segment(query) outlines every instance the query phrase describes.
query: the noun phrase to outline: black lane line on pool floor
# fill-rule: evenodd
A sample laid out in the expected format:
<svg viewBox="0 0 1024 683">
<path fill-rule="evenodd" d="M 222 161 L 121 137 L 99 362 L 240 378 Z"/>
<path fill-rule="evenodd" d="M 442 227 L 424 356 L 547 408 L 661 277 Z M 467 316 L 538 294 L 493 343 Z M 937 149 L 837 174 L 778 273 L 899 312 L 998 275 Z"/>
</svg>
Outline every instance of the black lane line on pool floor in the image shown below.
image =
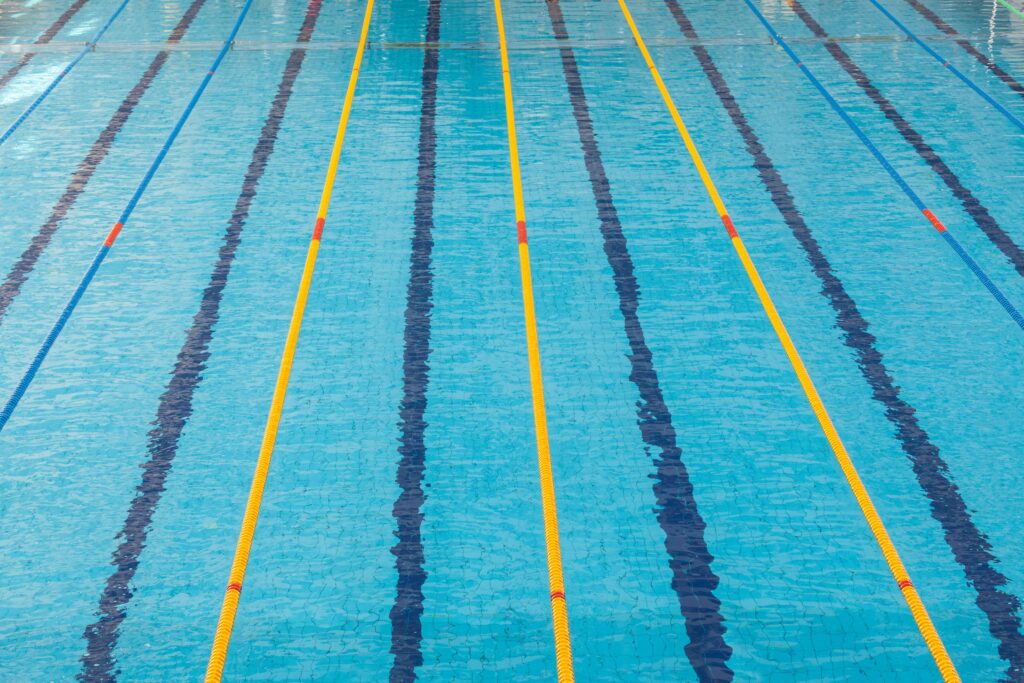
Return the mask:
<svg viewBox="0 0 1024 683">
<path fill-rule="evenodd" d="M 822 283 L 821 293 L 835 310 L 838 328 L 843 331 L 845 344 L 857 354 L 859 369 L 872 390 L 873 398 L 883 406 L 922 489 L 930 501 L 932 517 L 942 525 L 946 541 L 977 593 L 977 604 L 987 614 L 991 632 L 1000 642 L 999 654 L 1011 664 L 1008 675 L 1012 681 L 1021 681 L 1024 674 L 1021 663 L 1024 642 L 1019 632 L 1021 621 L 1017 613 L 1020 603 L 1016 596 L 1000 590 L 1009 581 L 994 567 L 998 561 L 986 536 L 976 527 L 941 454 L 917 420 L 915 408 L 900 396 L 900 389 L 885 365 L 883 355 L 876 347 L 876 338 L 868 331 L 869 325 L 832 267 L 795 204 L 793 196 L 735 99 L 707 49 L 693 44 L 691 49 L 744 142 L 762 182 L 785 222 L 804 251 L 815 274 Z M 682 32 L 690 40 L 699 40 L 697 33 L 676 0 L 664 0 Z"/>
<path fill-rule="evenodd" d="M 425 468 L 425 415 L 429 377 L 429 365 L 433 279 L 431 264 L 433 244 L 436 155 L 436 116 L 439 62 L 439 50 L 435 46 L 440 40 L 441 0 L 430 0 L 428 5 L 425 40 L 428 45 L 424 52 L 418 155 L 418 167 L 404 333 L 403 390 L 398 427 L 401 433 L 396 481 L 401 491 L 393 506 L 393 515 L 397 523 L 396 542 L 391 551 L 395 557 L 398 576 L 395 600 L 390 612 L 392 631 L 390 651 L 394 657 L 390 675 L 390 683 L 410 683 L 416 680 L 416 668 L 424 663 L 421 650 L 423 601 L 422 587 L 427 577 L 421 531 L 425 495 L 422 486 Z"/>
<path fill-rule="evenodd" d="M 34 41 L 34 45 L 43 45 L 49 43 L 64 26 L 89 0 L 76 0 L 49 28 Z M 0 89 L 2 89 L 21 72 L 20 71 L 39 53 L 33 52 L 26 52 L 4 75 L 0 76 Z"/>
<path fill-rule="evenodd" d="M 953 38 L 957 44 L 1017 94 L 1024 98 L 1024 86 L 1011 75 L 981 52 L 954 28 L 921 2 L 917 0 L 906 0 L 908 4 L 929 21 L 938 29 Z"/>
<path fill-rule="evenodd" d="M 116 538 L 122 539 L 110 562 L 116 569 L 108 578 L 99 601 L 98 620 L 86 628 L 83 638 L 87 640 L 87 653 L 82 657 L 83 669 L 76 679 L 90 683 L 114 681 L 118 673 L 113 652 L 119 636 L 119 627 L 126 615 L 125 607 L 133 595 L 132 582 L 145 546 L 150 526 L 179 446 L 180 435 L 193 409 L 193 396 L 205 370 L 214 328 L 219 319 L 221 300 L 251 207 L 273 151 L 293 88 L 305 58 L 306 50 L 300 47 L 291 51 L 275 96 L 255 147 L 220 248 L 217 261 L 172 372 L 172 377 L 160 399 L 154 427 L 148 434 L 148 460 L 141 466 L 143 473 L 123 526 Z M 297 42 L 309 42 L 320 14 L 322 0 L 310 0 Z"/>
<path fill-rule="evenodd" d="M 988 238 L 1006 257 L 1020 275 L 1024 278 L 1024 253 L 989 213 L 987 209 L 962 182 L 952 170 L 881 92 L 866 74 L 831 36 L 823 28 L 798 0 L 790 0 L 790 6 L 811 32 L 822 41 L 824 46 L 837 63 L 841 66 L 893 125 L 905 140 L 942 180 L 962 204 L 965 210 Z"/>
<path fill-rule="evenodd" d="M 959 534 L 967 533 L 957 545 L 950 543 L 968 578 L 978 591 L 978 605 L 988 614 L 990 630 L 1000 641 L 1000 653 L 1011 665 L 1010 671 L 1018 676 L 1012 680 L 1024 680 L 1024 636 L 1020 634 L 1021 621 L 1017 613 L 1020 607 L 1019 598 L 995 590 L 997 586 L 1006 585 L 1007 579 L 990 565 L 993 560 L 987 540 L 973 525 L 968 517 L 968 527 L 962 530 L 963 520 L 957 513 L 943 518 L 933 510 L 933 516 L 942 523 L 948 537 L 952 530 L 960 528 Z M 828 40 L 829 35 L 798 0 L 791 0 L 790 5 L 815 36 L 826 40 L 825 47 L 837 62 L 855 81 L 893 123 L 904 137 L 947 184 L 981 228 L 1012 261 L 1020 274 L 1024 276 L 1024 256 L 953 173 L 910 126 L 852 59 L 838 44 Z M 953 485 L 945 479 L 937 483 L 939 490 Z M 953 506 L 963 508 L 964 515 L 968 515 L 965 503 L 961 500 Z M 933 498 L 933 506 L 949 507 L 949 503 L 940 503 Z M 1004 246 L 1000 239 L 1012 248 L 1012 252 Z M 986 556 L 976 556 L 979 548 Z M 995 591 L 996 595 L 986 595 L 989 590 Z"/>
<path fill-rule="evenodd" d="M 73 174 L 64 192 L 52 209 L 48 218 L 33 237 L 29 245 L 15 263 L 0 286 L 0 324 L 32 272 L 36 264 L 64 220 L 109 152 L 118 134 L 170 56 L 170 51 L 164 50 L 156 55 L 143 75 L 124 99 Z M 207 0 L 194 0 L 166 40 L 167 44 L 179 43 Z"/>
<path fill-rule="evenodd" d="M 684 649 L 700 681 L 730 682 L 734 675 L 727 662 L 733 651 L 724 639 L 726 628 L 720 610 L 720 602 L 714 594 L 720 580 L 711 567 L 713 560 L 704 536 L 706 525 L 699 512 L 692 485 L 677 442 L 671 414 L 664 398 L 638 313 L 640 293 L 626 239 L 617 212 L 596 138 L 582 81 L 558 0 L 548 0 L 547 5 L 554 35 L 559 43 L 563 70 L 598 215 L 605 253 L 612 271 L 630 350 L 631 380 L 639 391 L 638 424 L 644 444 L 660 452 L 654 461 L 656 473 L 651 476 L 658 506 L 655 511 L 665 535 L 665 543 L 673 576 L 671 584 L 676 593 L 690 642 Z"/>
</svg>

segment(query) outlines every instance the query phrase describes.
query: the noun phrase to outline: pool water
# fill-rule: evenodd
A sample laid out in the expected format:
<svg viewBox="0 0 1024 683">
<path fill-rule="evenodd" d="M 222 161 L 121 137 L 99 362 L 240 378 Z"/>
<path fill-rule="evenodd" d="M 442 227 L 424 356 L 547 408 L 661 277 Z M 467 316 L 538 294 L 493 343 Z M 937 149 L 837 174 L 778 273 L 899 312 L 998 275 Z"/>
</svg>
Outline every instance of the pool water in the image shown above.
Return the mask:
<svg viewBox="0 0 1024 683">
<path fill-rule="evenodd" d="M 575 676 L 582 681 L 936 681 L 939 673 L 678 134 L 618 5 L 609 0 L 504 0 Z M 225 671 L 226 680 L 548 681 L 556 678 L 549 590 L 497 27 L 492 2 L 377 0 Z M 0 437 L 0 680 L 199 680 L 210 650 L 365 7 L 361 2 L 255 0 L 234 44 Z M 967 681 L 1023 680 L 1024 513 L 1022 332 L 740 0 L 632 0 L 628 7 L 960 675 Z M 6 401 L 207 70 L 242 6 L 241 0 L 131 0 L 100 42 L 0 149 L 0 393 Z M 1024 263 L 1012 259 L 1024 236 L 1024 134 L 864 0 L 761 1 L 759 9 L 1016 308 L 1024 307 Z M 1014 116 L 1024 118 L 1024 96 L 957 43 L 964 40 L 1011 79 L 1024 80 L 1024 19 L 999 0 L 887 0 L 886 8 Z M 44 45 L 31 45 L 69 9 L 66 0 L 0 0 L 0 76 L 35 52 L 0 89 L 0 128 L 12 123 L 121 3 L 85 0 Z M 838 45 L 863 76 L 859 84 L 828 45 Z"/>
</svg>

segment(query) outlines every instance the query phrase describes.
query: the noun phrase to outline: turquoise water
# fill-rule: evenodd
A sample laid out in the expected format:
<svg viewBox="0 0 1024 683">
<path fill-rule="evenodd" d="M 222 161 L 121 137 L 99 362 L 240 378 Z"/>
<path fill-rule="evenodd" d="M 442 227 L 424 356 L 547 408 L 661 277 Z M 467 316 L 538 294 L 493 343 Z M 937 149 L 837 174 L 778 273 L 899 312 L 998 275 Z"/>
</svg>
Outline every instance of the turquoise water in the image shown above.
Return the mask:
<svg viewBox="0 0 1024 683">
<path fill-rule="evenodd" d="M 734 252 L 614 2 L 566 0 L 560 6 L 637 284 L 638 318 L 704 528 L 729 657 L 737 681 L 937 681 L 937 671 Z M 427 2 L 378 0 L 225 673 L 227 680 L 397 680 L 392 613 L 400 573 L 392 554 L 423 92 Z M 149 437 L 182 344 L 193 327 L 251 159 L 307 9 L 306 3 L 256 0 L 230 53 L 0 438 L 0 680 L 108 680 L 83 665 L 87 641 L 141 475 L 152 453 Z M 491 3 L 440 0 L 428 375 L 424 413 L 420 680 L 524 681 L 555 679 L 546 565 L 496 27 Z M 505 6 L 576 678 L 582 681 L 699 680 L 657 510 L 659 451 L 638 430 L 640 386 L 547 2 L 510 1 Z M 681 5 L 782 179 L 797 210 L 868 325 L 875 349 L 945 465 L 1010 600 L 1024 595 L 1024 470 L 1019 466 L 1024 391 L 1022 334 L 738 0 Z M 180 435 L 122 609 L 104 675 L 126 681 L 196 680 L 203 675 L 356 42 L 364 5 L 324 3 L 241 235 Z M 665 3 L 635 0 L 629 5 L 678 107 L 964 681 L 1020 680 L 1011 622 L 1004 652 L 952 545 L 966 538 L 962 524 L 944 530 L 858 355 L 846 342 L 822 283 L 764 185 L 743 140 Z M 205 0 L 0 320 L 0 394 L 7 398 L 219 48 L 242 3 Z M 867 0 L 807 1 L 805 6 L 1015 241 L 1024 244 L 1024 137 L 998 113 L 907 40 Z M 132 0 L 102 41 L 0 151 L 0 276 L 7 273 L 38 232 L 119 103 L 141 78 L 190 3 Z M 1024 306 L 1024 281 L 950 191 L 785 3 L 758 6 L 1018 308 Z M 0 124 L 7 127 L 119 4 L 89 0 L 0 93 Z M 1024 20 L 992 2 L 928 0 L 928 6 L 1010 74 L 1024 79 Z M 1024 101 L 903 0 L 886 6 L 1003 105 L 1024 118 Z M 51 0 L 0 3 L 0 74 L 67 6 Z"/>
</svg>

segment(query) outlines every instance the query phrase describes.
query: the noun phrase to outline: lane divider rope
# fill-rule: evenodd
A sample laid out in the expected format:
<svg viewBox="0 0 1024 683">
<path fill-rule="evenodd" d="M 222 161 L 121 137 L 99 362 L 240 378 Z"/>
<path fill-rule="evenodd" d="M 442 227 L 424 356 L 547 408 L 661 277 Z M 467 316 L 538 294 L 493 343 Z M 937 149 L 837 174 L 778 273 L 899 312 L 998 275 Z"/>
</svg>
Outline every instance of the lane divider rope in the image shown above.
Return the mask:
<svg viewBox="0 0 1024 683">
<path fill-rule="evenodd" d="M 1017 7 L 1007 0 L 998 0 L 998 2 L 1022 19 L 1024 19 L 1024 10 Z"/>
<path fill-rule="evenodd" d="M 629 379 L 637 391 L 635 406 L 636 424 L 651 471 L 651 491 L 655 505 L 652 511 L 663 533 L 663 544 L 671 577 L 669 584 L 676 598 L 688 641 L 682 648 L 698 680 L 730 683 L 736 676 L 729 663 L 733 650 L 727 639 L 728 628 L 717 593 L 721 579 L 714 566 L 716 559 L 708 544 L 706 521 L 686 462 L 700 453 L 684 453 L 677 436 L 677 421 L 664 394 L 652 349 L 648 344 L 641 313 L 641 294 L 628 238 L 624 232 L 592 117 L 586 89 L 560 0 L 546 0 L 552 31 L 560 49 L 563 75 L 591 191 L 604 253 L 616 294 L 628 349 Z"/>
<path fill-rule="evenodd" d="M 305 46 L 311 40 L 321 13 L 322 0 L 308 0 L 306 12 L 266 115 L 224 232 L 208 281 L 170 372 L 170 377 L 160 398 L 147 440 L 147 458 L 138 465 L 142 472 L 120 529 L 113 538 L 120 540 L 109 561 L 112 568 L 100 593 L 94 621 L 85 627 L 82 637 L 86 644 L 81 660 L 82 668 L 76 678 L 77 683 L 111 683 L 119 678 L 117 656 L 124 620 L 133 608 L 131 602 L 135 596 L 135 577 L 143 562 L 155 516 L 169 484 L 169 477 L 180 451 L 182 435 L 195 411 L 195 399 L 211 360 L 213 342 L 221 317 L 221 307 L 260 186 L 274 153 L 295 85 L 306 58 Z M 206 0 L 194 0 L 175 33 L 184 33 L 183 26 Z"/>
<path fill-rule="evenodd" d="M 884 6 L 877 0 L 868 0 L 909 38 L 916 43 L 937 61 L 1000 113 L 1021 130 L 1024 131 L 1024 122 L 996 100 L 965 74 L 956 67 L 947 59 L 938 54 L 934 49 L 913 32 Z"/>
<path fill-rule="evenodd" d="M 207 0 L 192 0 L 168 36 L 163 49 L 157 53 L 139 79 L 122 100 L 70 176 L 63 192 L 53 205 L 45 221 L 41 224 L 24 249 L 0 282 L 0 325 L 19 294 L 75 206 L 86 190 L 95 174 L 110 153 L 118 136 L 170 58 L 171 52 L 169 48 L 179 45 Z"/>
<path fill-rule="evenodd" d="M 549 585 L 549 593 L 553 624 L 557 680 L 561 683 L 573 683 L 574 677 L 570 633 L 559 536 L 556 501 L 545 405 L 542 374 L 526 225 L 525 203 L 523 195 L 507 43 L 500 0 L 494 0 L 503 82 L 510 166 L 515 212 L 527 348 L 540 480 Z"/>
<path fill-rule="evenodd" d="M 213 62 L 168 136 L 163 145 L 116 222 L 109 232 L 85 273 L 20 380 L 0 412 L 0 433 L 4 429 L 21 399 L 38 372 L 41 366 L 119 235 L 202 95 L 228 51 L 254 0 L 246 0 L 228 36 Z"/>
<path fill-rule="evenodd" d="M 360 36 L 330 156 L 319 204 L 281 359 L 260 449 L 218 621 L 215 632 L 205 678 L 206 683 L 221 682 L 225 664 L 267 478 L 283 410 L 294 357 L 337 172 L 369 32 L 374 4 L 374 0 L 367 0 Z"/>
<path fill-rule="evenodd" d="M 695 167 L 765 312 L 788 358 L 816 418 L 838 462 L 899 589 L 906 602 L 944 681 L 948 683 L 960 680 L 955 668 L 901 559 L 846 449 L 762 280 L 737 231 L 670 94 L 656 67 L 625 1 L 617 0 L 632 34 L 681 137 Z"/>
<path fill-rule="evenodd" d="M 993 245 L 997 247 L 1020 275 L 1024 278 L 1024 251 L 1003 228 L 982 202 L 943 159 L 940 155 L 896 108 L 842 46 L 832 38 L 799 0 L 787 0 L 788 5 L 815 36 L 824 41 L 824 46 L 837 64 L 846 72 L 892 124 L 896 130 L 943 182 L 977 226 Z"/>
<path fill-rule="evenodd" d="M 56 88 L 60 83 L 88 53 L 92 51 L 102 37 L 111 26 L 127 5 L 130 0 L 122 0 L 122 2 L 81 50 L 52 80 L 47 86 L 36 98 L 0 136 L 0 145 L 4 144 L 22 124 Z"/>
<path fill-rule="evenodd" d="M 783 49 L 787 55 L 802 72 L 862 143 L 882 166 L 894 181 L 988 291 L 1019 327 L 1024 331 L 1024 317 L 969 253 L 964 248 L 943 223 L 927 206 L 921 198 L 831 94 L 810 70 L 775 28 L 750 0 L 743 0 L 772 37 Z"/>
<path fill-rule="evenodd" d="M 963 35 L 920 0 L 905 0 L 911 7 L 940 31 L 951 38 L 960 47 L 1019 96 L 1024 97 L 1024 86 L 1008 72 L 976 47 Z"/>
</svg>

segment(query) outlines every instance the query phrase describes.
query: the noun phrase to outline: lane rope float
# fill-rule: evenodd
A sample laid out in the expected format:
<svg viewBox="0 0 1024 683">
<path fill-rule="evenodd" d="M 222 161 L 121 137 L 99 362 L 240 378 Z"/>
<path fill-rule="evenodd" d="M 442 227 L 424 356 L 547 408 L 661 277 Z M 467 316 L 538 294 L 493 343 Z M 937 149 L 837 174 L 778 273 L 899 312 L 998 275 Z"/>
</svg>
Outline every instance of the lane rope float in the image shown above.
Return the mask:
<svg viewBox="0 0 1024 683">
<path fill-rule="evenodd" d="M 523 195 L 507 43 L 500 0 L 494 0 L 502 71 L 510 166 L 517 234 L 520 271 L 536 443 L 538 457 L 549 585 L 549 593 L 553 624 L 557 679 L 561 683 L 573 683 L 574 673 L 564 579 L 562 565 L 555 494 L 544 395 L 542 374 L 526 226 L 525 204 Z"/>
<path fill-rule="evenodd" d="M 215 632 L 205 678 L 206 683 L 215 683 L 221 681 L 225 664 L 267 478 L 283 410 L 294 357 L 337 172 L 371 22 L 374 0 L 367 1 L 359 40 L 337 128 L 319 204 L 281 359 L 260 449 L 218 621 Z"/>
<path fill-rule="evenodd" d="M 961 681 L 958 674 L 898 553 L 839 435 L 770 296 L 729 215 L 722 199 L 641 36 L 625 0 L 617 0 L 636 43 L 681 137 L 695 167 L 765 312 L 786 354 L 817 420 L 838 462 L 899 589 L 905 600 L 944 681 L 948 683 Z"/>
</svg>

